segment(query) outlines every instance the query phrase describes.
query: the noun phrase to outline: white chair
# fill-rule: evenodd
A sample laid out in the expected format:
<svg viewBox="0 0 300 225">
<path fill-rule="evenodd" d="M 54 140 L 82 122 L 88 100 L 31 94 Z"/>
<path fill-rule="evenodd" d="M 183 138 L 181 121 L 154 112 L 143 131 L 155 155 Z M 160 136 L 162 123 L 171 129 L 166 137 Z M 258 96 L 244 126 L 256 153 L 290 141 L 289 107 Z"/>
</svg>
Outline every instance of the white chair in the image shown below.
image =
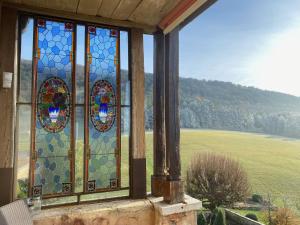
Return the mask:
<svg viewBox="0 0 300 225">
<path fill-rule="evenodd" d="M 33 225 L 33 224 L 29 210 L 24 200 L 18 200 L 14 202 L 9 204 L 2 207 L 0 207 L 0 225 Z"/>
</svg>

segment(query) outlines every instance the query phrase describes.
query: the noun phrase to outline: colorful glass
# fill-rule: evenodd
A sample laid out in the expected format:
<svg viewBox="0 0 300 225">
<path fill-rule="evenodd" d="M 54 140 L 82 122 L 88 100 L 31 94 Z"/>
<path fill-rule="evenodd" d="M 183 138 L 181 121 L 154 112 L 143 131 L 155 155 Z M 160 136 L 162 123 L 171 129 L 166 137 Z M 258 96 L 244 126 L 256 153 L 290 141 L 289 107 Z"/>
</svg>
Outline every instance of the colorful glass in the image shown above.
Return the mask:
<svg viewBox="0 0 300 225">
<path fill-rule="evenodd" d="M 119 115 L 117 98 L 119 77 L 118 72 L 119 55 L 118 51 L 119 35 L 119 30 L 101 28 L 93 26 L 88 26 L 87 39 L 87 59 L 89 87 L 90 98 L 89 99 L 90 112 L 88 126 L 89 130 L 88 145 L 89 157 L 87 161 L 88 167 L 86 185 L 86 191 L 96 191 L 99 189 L 111 189 L 119 187 L 119 163 L 118 126 L 118 117 Z"/>
<path fill-rule="evenodd" d="M 35 33 L 35 51 L 34 66 L 36 85 L 36 102 L 35 139 L 33 143 L 34 151 L 32 154 L 34 168 L 32 170 L 32 194 L 37 195 L 52 195 L 67 194 L 72 191 L 72 180 L 71 176 L 72 168 L 71 133 L 73 124 L 69 122 L 72 117 L 71 105 L 72 101 L 72 94 L 73 66 L 74 62 L 73 58 L 74 38 L 73 24 L 68 22 L 54 21 L 41 18 L 36 20 Z"/>
<path fill-rule="evenodd" d="M 52 132 L 54 133 L 62 131 L 65 128 L 70 116 L 70 94 L 68 88 L 66 84 L 62 79 L 55 77 L 47 79 L 43 82 L 41 86 L 38 94 L 37 101 L 38 118 L 41 125 L 47 132 Z"/>
<path fill-rule="evenodd" d="M 103 80 L 100 80 L 96 82 L 92 88 L 90 99 L 91 109 L 90 111 L 91 115 L 91 120 L 96 130 L 100 131 L 101 132 L 105 132 L 109 130 L 112 126 L 115 120 L 115 96 L 113 88 L 111 84 L 107 81 Z"/>
</svg>

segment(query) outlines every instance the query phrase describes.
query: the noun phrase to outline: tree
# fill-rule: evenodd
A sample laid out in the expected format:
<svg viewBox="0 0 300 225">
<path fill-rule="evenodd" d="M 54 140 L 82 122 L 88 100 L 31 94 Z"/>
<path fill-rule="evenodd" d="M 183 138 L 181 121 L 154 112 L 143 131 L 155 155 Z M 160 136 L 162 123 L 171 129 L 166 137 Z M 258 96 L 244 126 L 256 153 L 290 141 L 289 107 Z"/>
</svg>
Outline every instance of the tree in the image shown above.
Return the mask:
<svg viewBox="0 0 300 225">
<path fill-rule="evenodd" d="M 204 206 L 212 211 L 219 206 L 230 206 L 235 202 L 244 200 L 248 196 L 249 186 L 246 173 L 238 162 L 228 157 L 211 153 L 201 153 L 196 155 L 195 155 L 187 171 L 186 182 L 186 191 L 192 196 L 203 201 L 206 200 L 207 202 Z"/>
</svg>

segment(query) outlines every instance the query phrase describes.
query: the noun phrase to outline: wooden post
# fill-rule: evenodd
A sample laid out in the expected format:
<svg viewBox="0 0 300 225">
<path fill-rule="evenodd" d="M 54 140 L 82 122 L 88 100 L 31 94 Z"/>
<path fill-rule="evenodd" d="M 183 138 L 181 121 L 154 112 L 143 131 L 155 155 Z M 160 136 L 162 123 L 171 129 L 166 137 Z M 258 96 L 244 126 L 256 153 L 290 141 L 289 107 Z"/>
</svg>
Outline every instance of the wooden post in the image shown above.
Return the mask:
<svg viewBox="0 0 300 225">
<path fill-rule="evenodd" d="M 17 71 L 15 71 L 15 59 L 17 35 L 17 11 L 14 9 L 6 8 L 2 8 L 1 12 L 0 35 L 0 100 L 1 104 L 0 117 L 1 124 L 0 131 L 0 198 L 0 206 L 8 203 L 13 200 L 14 166 L 14 143 L 15 109 L 15 86 L 14 84 L 16 80 Z M 2 88 L 3 72 L 10 72 L 14 73 L 12 84 L 12 88 L 7 89 Z"/>
<path fill-rule="evenodd" d="M 183 185 L 181 179 L 180 145 L 180 134 L 179 111 L 179 28 L 173 29 L 173 31 L 166 35 L 166 53 L 165 70 L 166 68 L 165 93 L 166 96 L 165 101 L 165 107 L 166 129 L 166 146 L 167 158 L 168 174 L 164 189 L 164 200 L 169 203 L 172 204 L 178 203 L 183 201 L 184 194 L 183 191 Z"/>
<path fill-rule="evenodd" d="M 131 149 L 130 160 L 130 194 L 131 198 L 146 198 L 146 177 L 145 138 L 145 134 L 144 103 L 144 63 L 143 40 L 143 34 L 142 30 L 136 29 L 132 29 L 130 34 L 131 66 L 132 98 L 131 121 Z"/>
<path fill-rule="evenodd" d="M 158 31 L 158 32 L 154 34 L 154 56 L 153 60 L 154 64 L 153 89 L 153 113 L 154 117 L 153 126 L 153 174 L 151 178 L 151 191 L 153 196 L 163 196 L 163 184 L 166 179 L 165 172 L 165 162 L 166 158 L 165 147 L 165 112 L 164 108 L 165 100 L 165 42 L 165 36 L 162 31 Z"/>
</svg>

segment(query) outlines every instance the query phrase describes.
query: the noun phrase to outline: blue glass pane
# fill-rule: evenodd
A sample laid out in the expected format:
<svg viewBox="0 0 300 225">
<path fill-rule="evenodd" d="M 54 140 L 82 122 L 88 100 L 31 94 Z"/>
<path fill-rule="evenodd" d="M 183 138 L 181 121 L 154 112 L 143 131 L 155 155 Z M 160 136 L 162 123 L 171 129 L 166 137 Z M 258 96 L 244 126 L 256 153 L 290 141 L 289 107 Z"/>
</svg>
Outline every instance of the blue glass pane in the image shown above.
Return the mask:
<svg viewBox="0 0 300 225">
<path fill-rule="evenodd" d="M 70 162 L 68 158 L 69 157 L 48 157 L 46 158 L 38 158 L 36 162 L 35 163 L 35 175 L 34 179 L 35 181 L 35 185 L 42 185 L 42 194 L 44 195 L 56 193 L 59 193 L 63 191 L 63 184 L 65 183 L 69 183 L 70 181 Z"/>
<path fill-rule="evenodd" d="M 36 73 L 36 81 L 37 89 L 36 98 L 37 108 L 36 112 L 35 147 L 35 154 L 36 158 L 35 163 L 33 191 L 37 195 L 41 190 L 43 195 L 57 194 L 61 193 L 66 194 L 70 192 L 71 184 L 71 164 L 69 156 L 71 144 L 71 125 L 70 121 L 71 115 L 72 84 L 73 54 L 73 41 L 74 39 L 73 24 L 42 19 L 38 19 L 36 23 L 36 43 L 35 47 Z"/>
<path fill-rule="evenodd" d="M 118 176 L 118 162 L 117 123 L 117 100 L 118 96 L 117 77 L 117 72 L 119 60 L 118 47 L 118 42 L 119 32 L 114 30 L 89 26 L 87 38 L 88 43 L 87 56 L 88 60 L 89 92 L 90 96 L 89 103 L 90 104 L 89 133 L 90 159 L 88 161 L 88 181 L 95 183 L 95 189 L 111 188 L 115 188 L 119 185 Z"/>
<path fill-rule="evenodd" d="M 116 171 L 116 159 L 114 155 L 115 154 L 106 154 L 102 155 L 96 154 L 98 155 L 91 155 L 91 159 L 89 161 L 89 180 L 95 180 L 96 182 L 96 188 L 110 188 L 111 182 L 112 181 L 116 180 L 117 176 Z"/>
</svg>

